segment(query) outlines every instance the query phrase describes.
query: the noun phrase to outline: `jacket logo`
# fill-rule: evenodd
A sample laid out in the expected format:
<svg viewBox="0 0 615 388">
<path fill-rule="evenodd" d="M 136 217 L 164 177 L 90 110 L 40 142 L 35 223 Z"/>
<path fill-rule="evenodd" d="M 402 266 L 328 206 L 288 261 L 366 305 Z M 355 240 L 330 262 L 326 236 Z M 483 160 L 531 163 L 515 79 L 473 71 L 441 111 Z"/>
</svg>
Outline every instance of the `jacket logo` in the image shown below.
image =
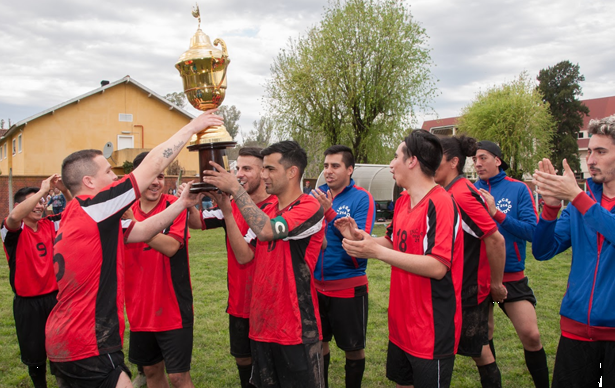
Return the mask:
<svg viewBox="0 0 615 388">
<path fill-rule="evenodd" d="M 505 214 L 509 212 L 512 208 L 512 202 L 507 198 L 501 198 L 497 203 L 497 207 L 501 212 Z"/>
<path fill-rule="evenodd" d="M 352 214 L 350 214 L 350 209 L 347 205 L 343 205 L 339 207 L 336 212 L 340 217 L 348 217 Z"/>
</svg>

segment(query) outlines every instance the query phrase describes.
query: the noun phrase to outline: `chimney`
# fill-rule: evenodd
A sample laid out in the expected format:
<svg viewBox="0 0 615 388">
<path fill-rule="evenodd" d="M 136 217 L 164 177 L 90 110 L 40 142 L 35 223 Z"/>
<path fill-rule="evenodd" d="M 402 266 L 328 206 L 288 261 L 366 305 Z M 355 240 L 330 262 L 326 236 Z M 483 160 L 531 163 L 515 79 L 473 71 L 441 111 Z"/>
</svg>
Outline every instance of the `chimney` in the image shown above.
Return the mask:
<svg viewBox="0 0 615 388">
<path fill-rule="evenodd" d="M 109 84 L 110 82 L 107 80 L 102 80 L 101 83 L 101 87 L 103 87 Z"/>
</svg>

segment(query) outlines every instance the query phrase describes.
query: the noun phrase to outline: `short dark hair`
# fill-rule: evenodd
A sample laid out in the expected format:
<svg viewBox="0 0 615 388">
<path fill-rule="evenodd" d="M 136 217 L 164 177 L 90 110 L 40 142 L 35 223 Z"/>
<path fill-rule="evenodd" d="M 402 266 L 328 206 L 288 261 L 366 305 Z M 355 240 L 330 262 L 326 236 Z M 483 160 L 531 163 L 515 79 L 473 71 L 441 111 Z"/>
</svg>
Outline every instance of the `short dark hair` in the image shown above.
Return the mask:
<svg viewBox="0 0 615 388">
<path fill-rule="evenodd" d="M 260 152 L 264 157 L 274 153 L 279 153 L 282 155 L 280 162 L 287 169 L 295 165 L 299 170 L 299 178 L 301 178 L 307 165 L 307 155 L 304 149 L 303 150 L 297 142 L 288 140 L 272 144 Z"/>
<path fill-rule="evenodd" d="M 262 152 L 262 148 L 258 147 L 244 147 L 239 150 L 238 156 L 251 156 L 257 158 L 258 158 L 262 161 L 264 157 L 261 153 Z"/>
<path fill-rule="evenodd" d="M 462 174 L 466 161 L 466 157 L 470 157 L 475 156 L 477 149 L 477 139 L 468 136 L 462 135 L 458 137 L 451 137 L 441 138 L 440 140 L 446 160 L 449 161 L 456 156 L 459 161 L 457 168 L 458 174 Z"/>
<path fill-rule="evenodd" d="M 355 165 L 355 161 L 354 156 L 352 151 L 349 147 L 342 145 L 333 145 L 328 148 L 324 153 L 325 157 L 332 154 L 342 154 L 342 160 L 346 167 L 347 168 L 352 166 L 354 170 Z"/>
<path fill-rule="evenodd" d="M 76 151 L 64 159 L 62 165 L 62 181 L 68 190 L 74 195 L 81 186 L 81 182 L 84 176 L 95 176 L 98 170 L 98 166 L 93 161 L 94 158 L 102 154 L 101 150 L 91 149 L 86 150 Z"/>
<path fill-rule="evenodd" d="M 133 169 L 136 169 L 142 162 L 147 155 L 148 155 L 149 151 L 146 151 L 139 154 L 134 158 L 133 163 Z"/>
<path fill-rule="evenodd" d="M 37 193 L 40 189 L 41 188 L 33 187 L 26 187 L 19 189 L 14 195 L 14 203 L 20 203 L 24 201 L 28 195 L 32 194 L 33 193 Z"/>
<path fill-rule="evenodd" d="M 416 156 L 420 166 L 421 170 L 425 175 L 433 177 L 441 162 L 443 153 L 442 146 L 439 139 L 433 134 L 425 130 L 413 130 L 404 140 L 404 160 L 412 156 Z"/>
</svg>

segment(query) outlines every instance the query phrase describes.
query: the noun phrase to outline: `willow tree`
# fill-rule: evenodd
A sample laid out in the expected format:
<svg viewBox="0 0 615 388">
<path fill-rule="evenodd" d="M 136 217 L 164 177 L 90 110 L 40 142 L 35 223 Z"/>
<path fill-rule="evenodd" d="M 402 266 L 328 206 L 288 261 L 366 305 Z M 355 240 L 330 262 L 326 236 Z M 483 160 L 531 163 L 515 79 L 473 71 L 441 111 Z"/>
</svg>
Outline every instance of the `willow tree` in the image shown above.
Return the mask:
<svg viewBox="0 0 615 388">
<path fill-rule="evenodd" d="M 321 22 L 301 37 L 289 41 L 288 47 L 280 52 L 274 61 L 266 90 L 271 115 L 280 125 L 281 137 L 291 137 L 314 153 L 334 144 L 344 144 L 353 149 L 358 162 L 389 162 L 392 151 L 410 128 L 410 118 L 415 109 L 426 107 L 435 94 L 435 85 L 430 69 L 432 63 L 425 30 L 413 18 L 407 6 L 396 0 L 350 0 L 342 2 L 333 0 L 325 11 Z"/>
<path fill-rule="evenodd" d="M 525 71 L 516 80 L 499 86 L 495 86 L 478 94 L 474 101 L 464 108 L 458 123 L 458 129 L 460 133 L 465 133 L 480 140 L 490 140 L 499 144 L 503 154 L 510 167 L 507 172 L 509 176 L 522 180 L 524 173 L 531 174 L 537 167 L 538 161 L 551 154 L 551 142 L 555 126 L 555 122 L 549 111 L 549 104 L 543 101 L 543 97 Z"/>
</svg>

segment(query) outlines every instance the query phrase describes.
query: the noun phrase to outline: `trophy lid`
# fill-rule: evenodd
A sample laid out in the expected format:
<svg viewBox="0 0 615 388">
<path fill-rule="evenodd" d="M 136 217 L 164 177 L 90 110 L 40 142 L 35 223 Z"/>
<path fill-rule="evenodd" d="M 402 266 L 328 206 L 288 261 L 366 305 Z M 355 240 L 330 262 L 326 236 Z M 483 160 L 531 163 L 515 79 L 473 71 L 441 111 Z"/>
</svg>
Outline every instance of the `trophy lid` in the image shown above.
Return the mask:
<svg viewBox="0 0 615 388">
<path fill-rule="evenodd" d="M 222 50 L 215 48 L 212 44 L 209 36 L 204 33 L 199 27 L 194 35 L 191 39 L 190 48 L 181 55 L 177 63 L 183 62 L 190 60 L 215 57 L 216 58 L 222 58 L 223 54 Z"/>
</svg>

